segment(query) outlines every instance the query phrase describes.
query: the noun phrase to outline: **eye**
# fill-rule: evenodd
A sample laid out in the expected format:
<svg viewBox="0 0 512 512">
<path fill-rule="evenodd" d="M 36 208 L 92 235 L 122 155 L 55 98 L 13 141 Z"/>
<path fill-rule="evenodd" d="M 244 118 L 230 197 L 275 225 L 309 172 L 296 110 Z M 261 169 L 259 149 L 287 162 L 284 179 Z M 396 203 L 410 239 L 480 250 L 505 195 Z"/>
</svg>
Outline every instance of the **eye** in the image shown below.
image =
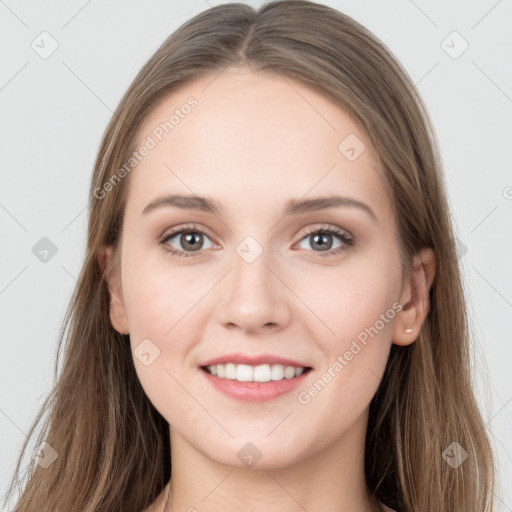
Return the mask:
<svg viewBox="0 0 512 512">
<path fill-rule="evenodd" d="M 323 253 L 319 256 L 328 256 L 342 253 L 355 245 L 355 239 L 348 232 L 332 226 L 328 226 L 323 228 L 314 228 L 309 230 L 300 242 L 306 241 L 313 247 L 320 248 L 320 251 L 312 251 Z M 342 243 L 333 249 L 333 237 L 340 239 Z"/>
<path fill-rule="evenodd" d="M 178 230 L 167 233 L 164 236 L 160 241 L 164 248 L 172 254 L 179 257 L 183 256 L 187 257 L 200 255 L 202 249 L 206 249 L 203 246 L 204 238 L 208 236 L 206 232 L 194 225 L 185 226 Z M 178 245 L 181 245 L 182 249 L 172 247 L 167 243 L 176 237 Z"/>
<path fill-rule="evenodd" d="M 195 225 L 188 225 L 165 234 L 160 240 L 160 242 L 168 252 L 175 256 L 182 257 L 200 256 L 203 249 L 212 248 L 215 244 L 211 243 L 209 247 L 203 247 L 205 237 L 209 239 L 209 237 L 205 231 Z M 329 225 L 325 227 L 310 229 L 301 240 L 299 244 L 305 241 L 309 242 L 311 247 L 319 249 L 320 256 L 328 256 L 342 253 L 355 245 L 355 239 L 347 231 Z M 176 243 L 182 247 L 177 249 L 168 243 L 174 239 L 178 239 Z M 342 241 L 338 246 L 333 248 L 333 237 Z"/>
</svg>

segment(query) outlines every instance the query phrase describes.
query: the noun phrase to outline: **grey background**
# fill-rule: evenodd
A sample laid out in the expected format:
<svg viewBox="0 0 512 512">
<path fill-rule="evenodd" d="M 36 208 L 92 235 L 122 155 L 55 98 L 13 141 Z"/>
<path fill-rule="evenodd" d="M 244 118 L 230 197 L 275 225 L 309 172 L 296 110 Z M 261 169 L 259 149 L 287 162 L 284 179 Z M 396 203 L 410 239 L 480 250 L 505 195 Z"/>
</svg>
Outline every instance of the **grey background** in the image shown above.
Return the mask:
<svg viewBox="0 0 512 512">
<path fill-rule="evenodd" d="M 0 303 L 2 314 L 2 339 L 0 350 L 0 492 L 3 497 L 18 452 L 38 409 L 52 385 L 57 337 L 85 252 L 87 190 L 98 144 L 111 114 L 136 72 L 170 33 L 189 18 L 215 4 L 202 0 L 193 1 L 105 2 L 83 0 L 43 2 L 0 0 L 0 43 L 3 49 L 0 70 L 0 125 L 2 186 L 0 192 L 1 248 Z M 407 69 L 422 94 L 431 115 L 441 147 L 450 202 L 457 225 L 462 265 L 476 341 L 473 355 L 478 396 L 497 453 L 502 487 L 497 494 L 497 510 L 512 511 L 512 489 L 502 484 L 512 482 L 512 380 L 510 368 L 512 361 L 512 235 L 512 176 L 510 164 L 512 97 L 512 4 L 510 0 L 454 1 L 398 0 L 394 2 L 344 0 L 323 2 L 355 18 L 381 38 Z M 42 263 L 32 251 L 43 236 L 51 240 L 58 252 Z M 39 44 L 40 50 L 49 51 L 52 37 L 58 42 L 58 49 L 45 60 L 30 46 Z M 450 34 L 456 30 L 470 46 L 454 59 L 463 47 L 463 40 Z M 257 7 L 263 2 L 244 2 Z M 45 30 L 52 36 L 39 36 Z"/>
</svg>

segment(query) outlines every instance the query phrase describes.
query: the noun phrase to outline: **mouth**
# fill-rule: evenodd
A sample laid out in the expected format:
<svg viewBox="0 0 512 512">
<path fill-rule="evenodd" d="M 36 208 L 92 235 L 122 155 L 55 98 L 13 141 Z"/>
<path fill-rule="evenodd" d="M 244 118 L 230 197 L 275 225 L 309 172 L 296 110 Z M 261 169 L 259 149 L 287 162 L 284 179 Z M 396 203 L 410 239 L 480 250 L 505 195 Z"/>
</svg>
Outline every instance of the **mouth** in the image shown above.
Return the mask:
<svg viewBox="0 0 512 512">
<path fill-rule="evenodd" d="M 268 401 L 290 392 L 304 383 L 314 368 L 308 367 L 288 367 L 281 365 L 273 365 L 265 364 L 253 367 L 249 365 L 236 365 L 231 362 L 224 365 L 218 365 L 200 366 L 201 372 L 212 389 L 231 399 L 244 402 L 261 402 Z"/>
<path fill-rule="evenodd" d="M 279 364 L 272 364 L 252 365 L 228 363 L 222 364 L 200 366 L 201 370 L 213 377 L 224 380 L 231 380 L 246 384 L 261 384 L 265 383 L 296 379 L 310 372 L 313 367 L 301 367 L 287 366 Z"/>
</svg>

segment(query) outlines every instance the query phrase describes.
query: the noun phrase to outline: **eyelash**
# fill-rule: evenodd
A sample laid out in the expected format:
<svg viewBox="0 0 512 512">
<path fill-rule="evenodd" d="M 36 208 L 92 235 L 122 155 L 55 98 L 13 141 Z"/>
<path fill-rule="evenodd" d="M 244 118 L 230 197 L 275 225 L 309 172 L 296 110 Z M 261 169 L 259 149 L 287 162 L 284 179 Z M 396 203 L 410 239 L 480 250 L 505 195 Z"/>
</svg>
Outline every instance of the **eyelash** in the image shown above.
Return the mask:
<svg viewBox="0 0 512 512">
<path fill-rule="evenodd" d="M 326 251 L 311 251 L 314 252 L 318 252 L 320 256 L 324 257 L 339 254 L 346 251 L 355 245 L 355 239 L 345 231 L 331 226 L 323 228 L 312 228 L 306 232 L 300 240 L 301 241 L 309 236 L 313 234 L 328 234 L 338 236 L 342 241 L 344 245 L 340 247 Z M 199 233 L 211 238 L 204 230 L 193 224 L 191 224 L 174 231 L 167 233 L 160 238 L 159 243 L 164 246 L 164 249 L 176 257 L 193 257 L 202 255 L 202 251 L 183 251 L 177 250 L 167 244 L 168 241 L 177 235 L 185 233 Z"/>
</svg>

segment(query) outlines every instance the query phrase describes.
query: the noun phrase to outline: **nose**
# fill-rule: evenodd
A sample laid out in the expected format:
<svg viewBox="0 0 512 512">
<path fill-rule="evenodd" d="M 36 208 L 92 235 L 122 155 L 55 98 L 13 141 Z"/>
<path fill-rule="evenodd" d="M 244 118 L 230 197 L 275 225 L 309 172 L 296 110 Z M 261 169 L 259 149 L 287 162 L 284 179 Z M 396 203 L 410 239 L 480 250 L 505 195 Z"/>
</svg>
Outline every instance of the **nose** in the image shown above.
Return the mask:
<svg viewBox="0 0 512 512">
<path fill-rule="evenodd" d="M 221 325 L 229 329 L 239 329 L 248 333 L 254 334 L 277 330 L 286 327 L 290 321 L 293 305 L 293 293 L 285 286 L 286 279 L 275 260 L 268 257 L 268 251 L 264 250 L 253 261 L 242 250 L 234 253 L 231 260 L 232 268 L 224 280 L 218 291 L 219 295 L 219 303 L 217 307 L 217 319 Z M 254 251 L 254 246 L 249 249 Z"/>
</svg>

